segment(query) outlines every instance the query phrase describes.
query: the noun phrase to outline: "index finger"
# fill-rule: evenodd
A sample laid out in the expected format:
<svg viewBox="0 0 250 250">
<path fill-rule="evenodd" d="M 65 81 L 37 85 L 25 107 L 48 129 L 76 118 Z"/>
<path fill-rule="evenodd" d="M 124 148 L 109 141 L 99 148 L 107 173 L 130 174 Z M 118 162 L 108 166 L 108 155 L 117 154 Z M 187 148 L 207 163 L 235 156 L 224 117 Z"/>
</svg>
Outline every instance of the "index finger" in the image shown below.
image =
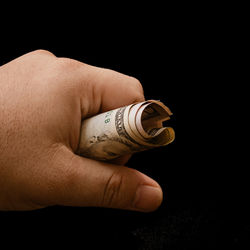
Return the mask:
<svg viewBox="0 0 250 250">
<path fill-rule="evenodd" d="M 82 116 L 86 118 L 94 115 L 100 113 L 121 107 L 136 102 L 140 102 L 145 100 L 142 86 L 140 82 L 135 78 L 112 70 L 83 64 L 82 71 L 80 75 L 78 94 L 79 94 L 81 101 L 81 106 Z"/>
</svg>

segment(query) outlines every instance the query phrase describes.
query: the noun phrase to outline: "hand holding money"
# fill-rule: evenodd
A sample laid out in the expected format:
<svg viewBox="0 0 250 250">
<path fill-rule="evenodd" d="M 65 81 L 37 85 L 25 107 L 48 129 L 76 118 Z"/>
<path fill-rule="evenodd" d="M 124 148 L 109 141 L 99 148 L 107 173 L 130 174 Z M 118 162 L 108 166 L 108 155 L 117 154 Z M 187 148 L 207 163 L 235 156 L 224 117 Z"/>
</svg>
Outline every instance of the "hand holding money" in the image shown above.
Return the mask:
<svg viewBox="0 0 250 250">
<path fill-rule="evenodd" d="M 98 160 L 109 160 L 127 154 L 145 150 L 152 148 L 166 145 L 172 142 L 175 136 L 174 131 L 171 127 L 162 127 L 164 121 L 168 120 L 172 114 L 168 107 L 159 101 L 151 100 L 133 104 L 113 110 L 97 115 L 83 121 L 82 126 L 78 154 L 90 158 Z"/>
<path fill-rule="evenodd" d="M 120 157 L 110 162 L 98 161 L 86 157 L 103 160 L 114 158 L 118 156 L 168 144 L 174 139 L 172 128 L 162 128 L 162 122 L 168 119 L 171 114 L 170 110 L 158 101 L 145 101 L 142 86 L 137 79 L 111 70 L 95 67 L 67 58 L 59 58 L 48 51 L 34 51 L 18 58 L 0 67 L 0 206 L 0 210 L 30 210 L 55 205 L 112 207 L 116 208 L 147 212 L 155 210 L 162 202 L 162 191 L 158 183 L 138 170 L 124 166 L 127 161 L 127 156 Z M 83 157 L 76 154 L 80 142 L 80 153 L 87 156 Z"/>
</svg>

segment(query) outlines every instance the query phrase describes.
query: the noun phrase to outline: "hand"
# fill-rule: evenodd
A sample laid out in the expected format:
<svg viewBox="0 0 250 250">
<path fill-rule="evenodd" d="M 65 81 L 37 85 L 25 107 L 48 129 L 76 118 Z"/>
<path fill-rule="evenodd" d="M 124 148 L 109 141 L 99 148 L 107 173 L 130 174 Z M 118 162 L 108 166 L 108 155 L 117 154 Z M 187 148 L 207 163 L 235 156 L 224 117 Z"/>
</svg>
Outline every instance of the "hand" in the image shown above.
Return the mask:
<svg viewBox="0 0 250 250">
<path fill-rule="evenodd" d="M 81 120 L 99 113 L 133 103 L 144 100 L 142 85 L 136 79 L 111 70 L 95 67 L 67 58 L 58 58 L 48 51 L 38 50 L 22 56 L 0 67 L 0 210 L 31 210 L 53 205 L 86 206 L 96 206 L 126 209 L 149 212 L 156 209 L 162 201 L 162 192 L 160 187 L 155 181 L 138 171 L 117 164 L 125 164 L 129 157 L 123 157 L 112 163 L 105 163 L 81 157 L 75 154 L 78 146 Z"/>
</svg>

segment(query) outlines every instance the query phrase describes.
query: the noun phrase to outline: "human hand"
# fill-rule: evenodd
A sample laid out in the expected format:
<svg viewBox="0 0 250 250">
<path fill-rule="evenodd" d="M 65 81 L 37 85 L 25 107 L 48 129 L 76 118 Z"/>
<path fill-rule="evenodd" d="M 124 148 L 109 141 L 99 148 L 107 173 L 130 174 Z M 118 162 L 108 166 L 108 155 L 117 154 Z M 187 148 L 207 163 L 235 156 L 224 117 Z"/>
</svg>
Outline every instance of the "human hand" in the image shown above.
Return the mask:
<svg viewBox="0 0 250 250">
<path fill-rule="evenodd" d="M 160 187 L 155 181 L 136 170 L 121 166 L 126 163 L 129 157 L 123 157 L 111 163 L 105 163 L 81 157 L 75 154 L 79 141 L 81 120 L 99 113 L 144 100 L 142 87 L 138 80 L 111 70 L 95 67 L 67 58 L 58 58 L 48 51 L 39 50 L 24 55 L 0 67 L 0 210 L 31 210 L 53 205 L 86 206 L 96 206 L 117 208 L 149 212 L 156 209 L 162 201 L 162 192 Z"/>
</svg>

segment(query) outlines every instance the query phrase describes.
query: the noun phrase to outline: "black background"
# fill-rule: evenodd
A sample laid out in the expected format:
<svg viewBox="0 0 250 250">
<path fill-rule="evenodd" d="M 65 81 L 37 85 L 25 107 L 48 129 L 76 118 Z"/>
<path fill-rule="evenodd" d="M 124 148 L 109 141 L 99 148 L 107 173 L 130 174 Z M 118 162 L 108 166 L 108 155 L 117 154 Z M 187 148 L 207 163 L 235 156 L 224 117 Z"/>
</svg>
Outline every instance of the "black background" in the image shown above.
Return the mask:
<svg viewBox="0 0 250 250">
<path fill-rule="evenodd" d="M 199 15 L 187 14 L 184 7 L 180 13 L 178 8 L 174 13 L 169 12 L 155 17 L 148 15 L 143 19 L 131 20 L 128 12 L 122 23 L 116 23 L 116 17 L 108 23 L 103 24 L 103 20 L 93 18 L 87 22 L 80 18 L 68 24 L 68 15 L 62 15 L 61 19 L 56 18 L 47 25 L 32 25 L 32 19 L 22 24 L 8 24 L 8 32 L 1 35 L 0 64 L 3 64 L 23 54 L 36 49 L 48 49 L 57 56 L 70 57 L 97 66 L 113 69 L 138 78 L 143 85 L 146 99 L 159 99 L 169 107 L 174 114 L 168 124 L 176 130 L 176 140 L 169 146 L 134 155 L 127 165 L 145 173 L 159 182 L 163 188 L 164 198 L 162 206 L 155 212 L 148 214 L 110 209 L 94 208 L 55 207 L 29 212 L 0 212 L 1 241 L 5 239 L 9 245 L 19 244 L 23 246 L 66 247 L 70 249 L 99 249 L 104 247 L 118 249 L 216 249 L 216 238 L 223 238 L 221 230 L 222 220 L 216 216 L 216 184 L 219 166 L 214 160 L 216 153 L 212 143 L 213 139 L 208 129 L 213 124 L 207 112 L 209 108 L 208 101 L 212 99 L 210 95 L 214 82 L 218 59 L 218 39 L 211 26 L 211 19 L 204 19 L 201 11 Z M 238 231 L 233 231 L 230 236 L 230 242 L 236 246 L 239 242 Z M 86 247 L 90 243 L 92 247 Z"/>
</svg>

